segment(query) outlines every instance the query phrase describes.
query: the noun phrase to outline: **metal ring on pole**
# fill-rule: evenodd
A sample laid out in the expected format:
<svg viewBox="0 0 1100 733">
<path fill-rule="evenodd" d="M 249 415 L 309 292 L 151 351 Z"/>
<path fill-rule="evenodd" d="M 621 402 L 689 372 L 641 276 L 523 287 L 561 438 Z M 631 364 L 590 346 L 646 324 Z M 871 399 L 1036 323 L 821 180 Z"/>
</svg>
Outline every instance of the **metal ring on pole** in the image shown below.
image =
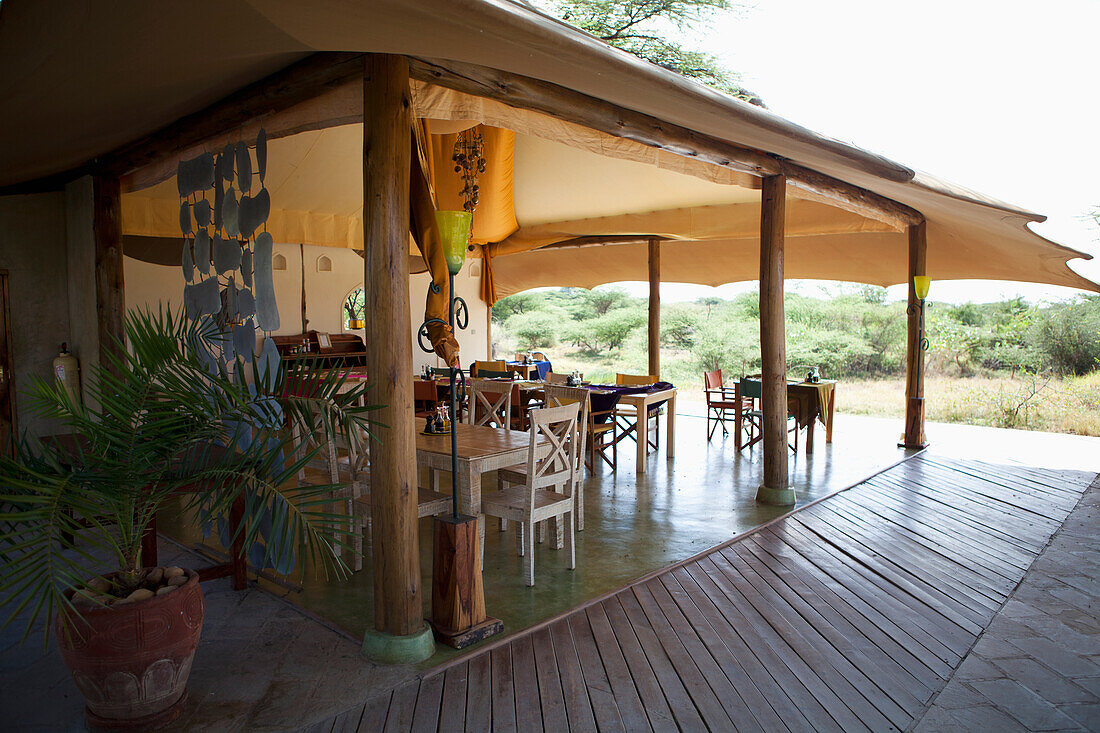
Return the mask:
<svg viewBox="0 0 1100 733">
<path fill-rule="evenodd" d="M 423 352 L 430 353 L 434 353 L 434 349 L 431 344 L 430 339 L 429 326 L 436 323 L 446 325 L 446 322 L 441 319 L 435 318 L 425 320 L 418 329 L 418 343 Z"/>
<path fill-rule="evenodd" d="M 454 297 L 455 309 L 455 317 L 456 325 L 459 329 L 464 330 L 467 328 L 469 320 L 468 308 L 466 302 L 460 297 Z"/>
</svg>

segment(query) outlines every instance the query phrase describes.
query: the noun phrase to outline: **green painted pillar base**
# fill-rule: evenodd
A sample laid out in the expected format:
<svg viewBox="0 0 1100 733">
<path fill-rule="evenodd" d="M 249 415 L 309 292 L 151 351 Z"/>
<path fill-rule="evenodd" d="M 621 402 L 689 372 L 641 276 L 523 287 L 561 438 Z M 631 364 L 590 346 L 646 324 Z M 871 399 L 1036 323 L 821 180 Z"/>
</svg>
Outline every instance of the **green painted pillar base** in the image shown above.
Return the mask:
<svg viewBox="0 0 1100 733">
<path fill-rule="evenodd" d="M 756 501 L 763 504 L 779 506 L 792 506 L 796 504 L 794 488 L 787 488 L 773 489 L 762 485 L 758 490 Z"/>
<path fill-rule="evenodd" d="M 435 651 L 435 644 L 432 630 L 425 624 L 421 631 L 405 636 L 399 636 L 377 631 L 372 629 L 366 631 L 361 649 L 361 655 L 373 662 L 384 664 L 413 664 L 431 657 Z"/>
</svg>

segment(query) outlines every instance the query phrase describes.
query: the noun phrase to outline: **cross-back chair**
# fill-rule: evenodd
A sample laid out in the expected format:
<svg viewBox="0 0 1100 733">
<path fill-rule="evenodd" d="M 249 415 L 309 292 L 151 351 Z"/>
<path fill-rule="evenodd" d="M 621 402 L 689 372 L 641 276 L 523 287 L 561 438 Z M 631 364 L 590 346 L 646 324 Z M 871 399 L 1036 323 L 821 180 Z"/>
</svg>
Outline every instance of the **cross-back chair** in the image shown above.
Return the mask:
<svg viewBox="0 0 1100 733">
<path fill-rule="evenodd" d="M 583 469 L 585 464 L 585 452 L 589 439 L 589 432 L 592 428 L 590 415 L 591 407 L 590 391 L 583 388 L 554 385 L 547 385 L 544 389 L 544 402 L 546 407 L 557 407 L 569 404 L 576 404 L 580 405 L 578 417 L 578 446 L 574 469 L 574 481 L 576 488 L 576 505 L 575 522 L 577 531 L 583 531 L 584 525 Z"/>
<path fill-rule="evenodd" d="M 468 382 L 469 396 L 469 402 L 467 414 L 467 422 L 472 425 L 510 428 L 512 416 L 511 408 L 512 382 L 495 382 L 472 379 Z"/>
<path fill-rule="evenodd" d="M 540 522 L 557 518 L 565 551 L 565 563 L 567 570 L 576 568 L 575 529 L 576 456 L 579 449 L 578 426 L 580 403 L 537 409 L 531 412 L 527 464 L 503 469 L 498 472 L 501 490 L 482 496 L 482 513 L 517 523 L 516 537 L 518 554 L 524 558 L 525 585 L 534 586 L 534 563 L 535 527 Z M 551 448 L 544 458 L 537 458 L 538 444 L 545 440 Z"/>
</svg>

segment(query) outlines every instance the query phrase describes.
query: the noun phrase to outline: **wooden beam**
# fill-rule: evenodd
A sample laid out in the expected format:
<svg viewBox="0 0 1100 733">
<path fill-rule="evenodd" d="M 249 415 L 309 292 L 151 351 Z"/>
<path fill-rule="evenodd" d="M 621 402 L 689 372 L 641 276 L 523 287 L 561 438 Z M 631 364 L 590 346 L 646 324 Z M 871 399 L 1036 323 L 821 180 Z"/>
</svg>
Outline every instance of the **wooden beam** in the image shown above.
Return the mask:
<svg viewBox="0 0 1100 733">
<path fill-rule="evenodd" d="M 873 192 L 794 163 L 785 159 L 779 159 L 780 169 L 793 188 L 797 188 L 810 194 L 809 198 L 821 201 L 858 215 L 880 221 L 902 232 L 909 226 L 924 221 L 924 216 L 915 209 Z"/>
<path fill-rule="evenodd" d="M 906 374 L 906 412 L 904 433 L 902 445 L 907 448 L 921 448 L 927 445 L 924 426 L 924 387 L 923 304 L 916 294 L 914 277 L 926 274 L 927 239 L 926 224 L 922 222 L 908 228 L 909 261 L 908 272 L 907 343 Z"/>
<path fill-rule="evenodd" d="M 121 176 L 166 157 L 176 155 L 208 139 L 225 133 L 261 117 L 267 116 L 321 95 L 361 76 L 363 67 L 362 54 L 350 53 L 325 52 L 313 54 L 277 72 L 247 86 L 134 142 L 113 151 L 102 158 L 101 162 L 116 176 Z"/>
<path fill-rule="evenodd" d="M 535 111 L 613 135 L 747 174 L 745 185 L 754 188 L 760 176 L 783 174 L 793 186 L 839 208 L 890 224 L 900 230 L 923 219 L 918 211 L 875 193 L 773 155 L 690 130 L 551 83 L 475 65 L 409 57 L 412 77 L 476 96 L 490 98 L 513 107 Z M 119 177 L 164 158 L 177 155 L 210 138 L 322 94 L 360 77 L 363 54 L 321 51 L 291 65 L 157 131 L 100 157 L 98 169 Z M 0 187 L 0 194 L 56 190 L 67 182 L 88 172 L 89 163 L 73 169 L 30 181 Z M 903 180 L 886 168 L 871 172 L 889 180 Z"/>
<path fill-rule="evenodd" d="M 550 83 L 499 70 L 458 62 L 410 57 L 410 74 L 415 79 L 476 96 L 492 99 L 516 108 L 542 113 L 612 135 L 758 177 L 783 174 L 796 187 L 840 208 L 890 224 L 899 230 L 922 219 L 921 214 L 910 207 L 860 187 L 818 172 L 777 156 L 707 135 Z M 869 172 L 887 180 L 903 181 L 909 178 L 884 167 Z"/>
<path fill-rule="evenodd" d="M 57 190 L 70 181 L 95 170 L 118 178 L 165 158 L 177 155 L 209 139 L 226 133 L 259 118 L 271 115 L 318 96 L 361 77 L 363 53 L 318 52 L 244 87 L 201 109 L 146 135 L 74 168 L 28 181 L 0 186 L 0 195 L 27 193 Z"/>
<path fill-rule="evenodd" d="M 116 177 L 97 175 L 93 177 L 93 233 L 95 245 L 95 283 L 100 362 L 103 367 L 109 367 L 109 355 L 118 353 L 117 345 L 124 343 L 125 334 L 124 329 L 125 302 L 123 268 L 123 253 L 121 241 L 121 225 L 120 182 Z"/>
<path fill-rule="evenodd" d="M 561 248 L 601 247 L 607 245 L 640 244 L 647 244 L 651 241 L 664 241 L 666 237 L 631 234 L 629 235 L 598 235 L 575 237 L 539 247 L 540 250 Z"/>
<path fill-rule="evenodd" d="M 304 257 L 304 243 L 300 243 L 301 280 L 301 334 L 307 333 L 308 324 L 307 311 L 306 265 Z"/>
<path fill-rule="evenodd" d="M 760 248 L 760 287 L 759 291 L 762 374 L 762 395 L 761 400 L 764 480 L 756 499 L 765 503 L 787 505 L 794 504 L 794 493 L 789 487 L 788 464 L 786 360 L 785 347 L 784 275 L 785 200 L 786 182 L 782 176 L 769 176 L 764 179 L 761 197 Z"/>
<path fill-rule="evenodd" d="M 364 227 L 364 285 L 368 316 L 366 327 L 366 366 L 371 382 L 369 403 L 383 406 L 373 418 L 386 428 L 379 429 L 379 439 L 371 446 L 372 537 L 375 625 L 376 631 L 395 636 L 407 636 L 423 630 L 423 620 L 418 535 L 414 413 L 411 377 L 413 373 L 408 277 L 409 190 L 411 153 L 411 125 L 407 67 L 402 57 L 370 53 L 363 61 L 363 106 L 365 114 L 363 135 Z"/>
<path fill-rule="evenodd" d="M 705 135 L 555 84 L 491 68 L 459 62 L 409 57 L 410 75 L 415 79 L 476 96 L 495 100 L 516 108 L 538 112 L 608 134 L 755 176 L 779 173 L 778 163 L 771 157 L 758 151 Z"/>
<path fill-rule="evenodd" d="M 654 238 L 648 241 L 649 304 L 648 317 L 648 365 L 650 375 L 660 376 L 660 296 L 659 292 L 660 282 L 660 240 Z"/>
</svg>

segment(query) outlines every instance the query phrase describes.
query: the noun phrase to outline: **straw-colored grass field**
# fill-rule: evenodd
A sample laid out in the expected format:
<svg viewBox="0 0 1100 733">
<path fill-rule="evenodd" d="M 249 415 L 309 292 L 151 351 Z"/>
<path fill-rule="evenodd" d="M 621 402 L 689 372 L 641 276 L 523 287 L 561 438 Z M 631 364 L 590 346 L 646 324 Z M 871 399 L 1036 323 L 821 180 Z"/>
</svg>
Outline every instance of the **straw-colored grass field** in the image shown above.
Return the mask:
<svg viewBox="0 0 1100 733">
<path fill-rule="evenodd" d="M 1009 376 L 979 376 L 964 378 L 949 376 L 928 376 L 926 383 L 926 416 L 928 420 L 1096 436 L 1100 436 L 1100 371 L 1081 377 L 1057 378 Z M 843 380 L 838 391 L 838 412 L 878 416 L 904 417 L 904 378 L 895 377 L 863 380 Z M 574 353 L 548 349 L 558 371 L 578 369 L 598 381 L 614 381 L 614 371 L 645 373 L 645 353 L 629 352 L 614 359 L 583 358 Z M 680 388 L 679 402 L 684 410 L 690 405 L 703 415 L 701 376 L 684 353 L 662 349 L 663 376 Z"/>
<path fill-rule="evenodd" d="M 954 422 L 998 427 L 1100 436 L 1100 371 L 1083 377 L 1057 378 L 1000 376 L 963 378 L 928 377 L 925 389 L 927 419 L 931 421 Z M 855 414 L 902 417 L 904 409 L 904 379 L 884 379 L 845 382 L 838 394 L 838 411 Z"/>
</svg>

